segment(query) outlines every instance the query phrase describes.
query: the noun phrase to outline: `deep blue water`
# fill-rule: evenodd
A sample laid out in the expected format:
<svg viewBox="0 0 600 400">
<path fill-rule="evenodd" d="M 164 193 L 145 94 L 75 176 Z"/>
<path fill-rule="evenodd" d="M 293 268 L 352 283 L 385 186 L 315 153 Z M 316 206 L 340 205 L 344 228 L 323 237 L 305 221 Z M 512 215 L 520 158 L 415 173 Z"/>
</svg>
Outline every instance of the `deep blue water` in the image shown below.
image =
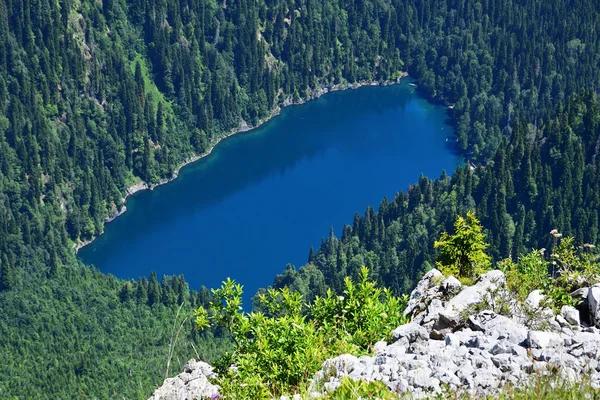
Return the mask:
<svg viewBox="0 0 600 400">
<path fill-rule="evenodd" d="M 386 87 L 368 87 L 329 94 L 309 103 L 284 109 L 280 115 L 256 130 L 231 137 L 221 142 L 210 156 L 182 169 L 177 180 L 151 191 L 140 192 L 129 198 L 126 213 L 107 225 L 103 235 L 78 253 L 85 263 L 122 278 L 136 278 L 149 275 L 153 269 L 159 274 L 183 274 L 194 290 L 201 286 L 216 287 L 229 276 L 244 285 L 246 303 L 258 288 L 270 285 L 275 275 L 283 271 L 287 263 L 300 266 L 306 263 L 310 245 L 316 248 L 332 226 L 340 233 L 344 223 L 352 223 L 354 212 L 363 213 L 368 205 L 378 206 L 384 195 L 389 198 L 418 180 L 420 174 L 437 178 L 445 168 L 450 174 L 460 161 L 444 140 L 453 134 L 443 108 L 432 104 L 414 93 L 414 89 L 405 80 L 402 84 Z"/>
</svg>

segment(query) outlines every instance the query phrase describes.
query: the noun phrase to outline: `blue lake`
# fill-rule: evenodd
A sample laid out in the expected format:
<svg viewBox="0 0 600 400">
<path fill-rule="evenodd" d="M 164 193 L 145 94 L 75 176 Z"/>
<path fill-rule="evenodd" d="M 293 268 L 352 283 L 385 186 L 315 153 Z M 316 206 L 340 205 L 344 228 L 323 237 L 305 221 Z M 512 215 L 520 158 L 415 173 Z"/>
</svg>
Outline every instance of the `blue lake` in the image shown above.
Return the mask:
<svg viewBox="0 0 600 400">
<path fill-rule="evenodd" d="M 270 285 L 276 274 L 283 271 L 287 263 L 300 266 L 306 263 L 311 244 L 317 249 L 322 237 L 327 237 L 331 226 L 339 235 L 344 223 L 352 223 L 354 212 L 363 213 L 369 204 L 377 208 L 384 195 L 389 198 L 418 180 L 420 174 L 437 178 L 445 168 L 450 174 L 461 161 L 445 140 L 455 132 L 446 122 L 444 107 L 434 105 L 416 94 L 406 79 L 402 84 L 385 87 L 368 87 L 329 94 L 303 105 L 285 108 L 280 115 L 258 129 L 231 137 L 221 142 L 209 156 L 182 169 L 177 180 L 150 191 L 139 192 L 127 200 L 127 213 L 106 225 L 104 234 L 78 253 L 82 261 L 121 278 L 136 278 L 149 275 L 154 269 L 158 274 L 183 274 L 193 289 L 217 287 L 228 276 L 244 285 L 246 306 L 258 288 Z"/>
</svg>

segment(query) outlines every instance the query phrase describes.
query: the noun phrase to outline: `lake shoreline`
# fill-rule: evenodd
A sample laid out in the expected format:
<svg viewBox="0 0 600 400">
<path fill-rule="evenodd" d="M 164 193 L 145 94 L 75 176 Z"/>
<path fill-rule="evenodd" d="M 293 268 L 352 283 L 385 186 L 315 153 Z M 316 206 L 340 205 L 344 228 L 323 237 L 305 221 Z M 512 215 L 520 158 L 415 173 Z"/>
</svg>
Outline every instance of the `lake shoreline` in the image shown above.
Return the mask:
<svg viewBox="0 0 600 400">
<path fill-rule="evenodd" d="M 270 112 L 268 116 L 261 120 L 254 126 L 250 126 L 242 119 L 239 127 L 232 130 L 228 133 L 215 139 L 207 151 L 200 155 L 195 155 L 183 161 L 180 165 L 176 167 L 171 177 L 150 185 L 143 181 L 132 185 L 126 189 L 122 199 L 123 205 L 120 210 L 116 210 L 113 214 L 105 218 L 104 224 L 111 222 L 123 214 L 127 211 L 126 203 L 128 198 L 138 192 L 145 190 L 154 190 L 156 187 L 164 185 L 177 179 L 180 171 L 184 167 L 210 155 L 219 143 L 223 140 L 235 135 L 253 131 L 280 114 L 283 109 L 290 106 L 301 105 L 310 101 L 317 99 L 326 94 L 338 91 L 356 89 L 367 86 L 388 86 L 401 83 L 403 79 L 409 75 L 404 71 L 397 80 L 380 82 L 368 81 L 351 84 L 347 83 L 324 87 L 317 90 L 310 91 L 307 97 L 296 101 L 289 97 L 284 100 L 281 106 L 277 106 Z M 74 253 L 77 254 L 79 250 L 88 245 L 104 233 L 104 225 L 103 230 L 99 235 L 92 237 L 90 240 L 74 242 L 73 247 Z"/>
</svg>

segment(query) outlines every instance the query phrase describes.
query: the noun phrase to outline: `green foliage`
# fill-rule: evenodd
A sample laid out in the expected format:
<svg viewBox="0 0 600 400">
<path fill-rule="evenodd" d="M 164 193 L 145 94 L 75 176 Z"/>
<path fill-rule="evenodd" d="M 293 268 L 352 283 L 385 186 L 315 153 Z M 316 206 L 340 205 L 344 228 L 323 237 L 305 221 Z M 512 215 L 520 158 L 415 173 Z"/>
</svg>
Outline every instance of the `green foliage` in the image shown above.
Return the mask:
<svg viewBox="0 0 600 400">
<path fill-rule="evenodd" d="M 407 300 L 393 297 L 388 290 L 381 290 L 375 287 L 375 283 L 368 280 L 368 270 L 363 268 L 357 285 L 347 278 L 345 296 L 335 296 L 330 290 L 326 298 L 317 297 L 312 305 L 305 304 L 300 293 L 291 291 L 287 288 L 277 290 L 271 289 L 260 295 L 259 301 L 269 313 L 253 312 L 246 314 L 241 311 L 241 286 L 230 279 L 224 282 L 221 288 L 213 290 L 213 297 L 208 309 L 200 308 L 196 311 L 196 327 L 202 330 L 211 324 L 225 327 L 231 334 L 235 343 L 235 350 L 220 362 L 221 369 L 218 381 L 224 395 L 230 398 L 263 398 L 297 391 L 319 368 L 325 359 L 343 352 L 368 350 L 374 342 L 382 339 L 403 321 L 402 312 Z M 232 364 L 236 366 L 232 369 L 228 367 Z"/>
<path fill-rule="evenodd" d="M 499 263 L 498 267 L 505 273 L 508 287 L 512 292 L 516 294 L 518 299 L 522 301 L 534 290 L 538 289 L 547 288 L 550 281 L 550 276 L 548 272 L 548 264 L 539 251 L 531 251 L 531 252 L 519 258 L 518 262 L 513 262 L 508 258 Z"/>
<path fill-rule="evenodd" d="M 472 212 L 467 212 L 466 218 L 459 216 L 454 225 L 454 232 L 453 236 L 443 231 L 439 241 L 434 242 L 434 247 L 439 249 L 440 252 L 437 264 L 441 272 L 446 276 L 451 275 L 455 276 L 467 284 L 473 281 L 480 275 L 489 269 L 491 262 L 491 258 L 484 252 L 489 245 L 485 241 L 485 236 L 479 221 Z"/>
<path fill-rule="evenodd" d="M 329 289 L 326 297 L 317 297 L 310 310 L 310 314 L 318 328 L 324 332 L 326 338 L 333 342 L 341 340 L 347 343 L 352 344 L 363 350 L 367 350 L 370 345 L 381 339 L 388 339 L 391 334 L 391 329 L 407 322 L 403 314 L 409 296 L 395 297 L 388 288 L 381 289 L 376 287 L 376 283 L 369 280 L 367 267 L 362 266 L 356 286 L 349 277 L 345 278 L 345 289 L 340 297 Z"/>
<path fill-rule="evenodd" d="M 548 296 L 552 299 L 554 307 L 558 310 L 564 305 L 574 305 L 570 293 L 581 287 L 588 287 L 596 283 L 600 282 L 600 261 L 598 255 L 593 252 L 593 246 L 587 245 L 579 248 L 575 247 L 573 238 L 569 237 L 560 239 L 561 235 L 553 229 L 553 235 L 559 240 L 557 245 L 551 255 L 552 277 L 554 278 L 547 289 Z"/>
<path fill-rule="evenodd" d="M 600 260 L 597 254 L 593 251 L 595 246 L 585 245 L 578 248 L 574 245 L 574 240 L 570 237 L 564 238 L 554 229 L 551 233 L 555 240 L 556 245 L 550 256 L 550 262 L 544 258 L 544 251 L 533 251 L 522 257 L 516 263 L 509 260 L 504 260 L 498 265 L 506 274 L 508 287 L 520 300 L 524 300 L 530 292 L 537 289 L 542 290 L 546 293 L 553 307 L 558 311 L 564 305 L 574 305 L 570 293 L 581 287 L 588 287 L 600 281 Z"/>
<path fill-rule="evenodd" d="M 174 345 L 170 346 L 173 325 L 178 306 L 161 303 L 150 307 L 132 297 L 120 296 L 122 289 L 130 286 L 134 294 L 138 284 L 130 281 L 124 282 L 95 270 L 78 265 L 67 264 L 61 266 L 59 274 L 50 280 L 41 275 L 32 280 L 19 275 L 19 291 L 11 290 L 0 293 L 0 378 L 0 399 L 21 398 L 25 399 L 68 398 L 116 398 L 145 399 L 163 382 L 168 356 L 172 351 L 171 373 L 179 373 L 185 363 L 192 355 L 210 361 L 217 359 L 231 344 L 231 339 L 215 337 L 217 332 L 213 330 L 198 334 L 188 320 Z M 190 314 L 193 307 L 198 307 L 195 293 L 186 290 L 181 314 Z M 159 287 L 165 293 L 171 290 L 170 285 Z M 19 321 L 18 326 L 13 325 L 13 321 Z"/>
<path fill-rule="evenodd" d="M 370 399 L 393 400 L 398 399 L 398 395 L 391 392 L 382 381 L 373 381 L 369 382 L 362 380 L 356 381 L 347 376 L 342 378 L 341 385 L 332 393 L 328 394 L 327 398 L 334 400 L 359 399 Z"/>
</svg>

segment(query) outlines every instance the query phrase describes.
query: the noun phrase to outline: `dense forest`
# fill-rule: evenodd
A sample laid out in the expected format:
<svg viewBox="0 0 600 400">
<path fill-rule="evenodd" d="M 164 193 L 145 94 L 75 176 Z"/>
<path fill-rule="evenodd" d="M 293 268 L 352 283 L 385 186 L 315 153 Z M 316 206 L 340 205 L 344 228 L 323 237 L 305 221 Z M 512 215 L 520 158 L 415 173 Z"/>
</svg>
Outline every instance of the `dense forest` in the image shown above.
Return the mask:
<svg viewBox="0 0 600 400">
<path fill-rule="evenodd" d="M 311 265 L 298 273 L 290 269 L 276 283 L 298 276 L 322 290 L 325 284 L 340 288 L 342 277 L 364 263 L 397 292 L 407 291 L 418 273 L 432 264 L 432 242 L 442 230 L 450 229 L 457 213 L 475 208 L 491 239 L 493 258 L 513 256 L 530 247 L 547 245 L 549 229 L 556 228 L 582 242 L 597 242 L 598 177 L 596 171 L 598 110 L 593 92 L 568 100 L 574 92 L 597 89 L 600 81 L 598 30 L 600 5 L 591 0 L 510 0 L 364 0 L 213 1 L 209 0 L 56 0 L 0 0 L 0 315 L 0 360 L 0 396 L 31 397 L 146 397 L 162 376 L 174 318 L 181 300 L 186 300 L 186 309 L 206 301 L 207 293 L 190 291 L 182 278 L 148 278 L 124 283 L 78 264 L 72 247 L 101 233 L 104 221 L 121 208 L 127 187 L 143 181 L 151 185 L 171 178 L 181 163 L 208 150 L 220 137 L 242 127 L 253 126 L 272 115 L 280 106 L 306 99 L 324 87 L 371 81 L 394 81 L 406 70 L 415 77 L 425 94 L 452 106 L 451 117 L 456 126 L 458 147 L 478 168 L 465 167 L 434 181 L 423 178 L 407 192 L 358 217 L 339 240 L 331 237 L 310 257 Z M 182 342 L 218 346 L 189 327 Z"/>
</svg>

